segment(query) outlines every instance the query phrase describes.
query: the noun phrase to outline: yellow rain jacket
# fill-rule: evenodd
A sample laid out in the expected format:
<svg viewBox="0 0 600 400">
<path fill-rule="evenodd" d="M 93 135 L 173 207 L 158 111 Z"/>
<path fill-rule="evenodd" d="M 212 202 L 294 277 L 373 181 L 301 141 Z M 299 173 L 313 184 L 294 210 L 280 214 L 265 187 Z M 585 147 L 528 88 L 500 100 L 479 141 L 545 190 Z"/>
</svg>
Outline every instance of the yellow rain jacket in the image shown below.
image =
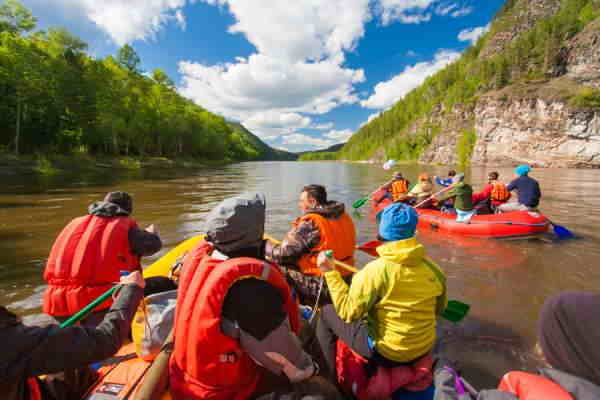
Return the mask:
<svg viewBox="0 0 600 400">
<path fill-rule="evenodd" d="M 404 240 L 385 243 L 376 249 L 380 257 L 368 264 L 354 276 L 351 286 L 347 285 L 338 271 L 330 271 L 324 274 L 336 310 L 341 319 L 349 323 L 366 318 L 370 335 L 375 343 L 376 350 L 387 359 L 398 362 L 409 362 L 431 351 L 436 338 L 436 318 L 447 305 L 444 274 L 435 263 L 425 257 L 425 248 L 414 238 Z"/>
</svg>

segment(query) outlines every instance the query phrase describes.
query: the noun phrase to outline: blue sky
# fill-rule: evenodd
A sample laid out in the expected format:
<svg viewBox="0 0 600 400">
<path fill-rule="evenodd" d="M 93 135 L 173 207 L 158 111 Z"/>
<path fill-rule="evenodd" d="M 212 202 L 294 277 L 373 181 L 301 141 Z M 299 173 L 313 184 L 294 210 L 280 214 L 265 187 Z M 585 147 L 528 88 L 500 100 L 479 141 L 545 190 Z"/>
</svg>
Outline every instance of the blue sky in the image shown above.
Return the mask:
<svg viewBox="0 0 600 400">
<path fill-rule="evenodd" d="M 321 148 L 344 141 L 366 121 L 389 107 L 427 77 L 454 60 L 481 34 L 504 0 L 295 0 L 168 0 L 22 0 L 38 19 L 38 27 L 63 26 L 87 42 L 92 56 L 101 57 L 115 53 L 122 44 L 130 43 L 142 58 L 144 70 L 162 68 L 174 79 L 180 92 L 211 111 L 240 122 L 272 146 L 297 151 Z"/>
</svg>

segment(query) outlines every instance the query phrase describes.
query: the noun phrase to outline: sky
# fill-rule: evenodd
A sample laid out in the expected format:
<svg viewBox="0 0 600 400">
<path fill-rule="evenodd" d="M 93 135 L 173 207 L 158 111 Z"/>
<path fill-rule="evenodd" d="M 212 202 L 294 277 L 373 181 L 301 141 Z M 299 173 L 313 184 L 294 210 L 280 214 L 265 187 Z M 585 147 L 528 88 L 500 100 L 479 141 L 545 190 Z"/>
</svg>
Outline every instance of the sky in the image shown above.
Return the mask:
<svg viewBox="0 0 600 400">
<path fill-rule="evenodd" d="M 102 57 L 116 53 L 121 45 L 130 44 L 140 54 L 144 71 L 162 68 L 177 84 L 177 90 L 203 107 L 230 120 L 240 122 L 271 146 L 291 151 L 320 149 L 345 141 L 365 123 L 390 107 L 429 76 L 458 58 L 463 51 L 488 29 L 489 23 L 504 0 L 148 0 L 21 0 L 38 19 L 39 30 L 61 25 L 87 42 L 91 56 Z"/>
</svg>

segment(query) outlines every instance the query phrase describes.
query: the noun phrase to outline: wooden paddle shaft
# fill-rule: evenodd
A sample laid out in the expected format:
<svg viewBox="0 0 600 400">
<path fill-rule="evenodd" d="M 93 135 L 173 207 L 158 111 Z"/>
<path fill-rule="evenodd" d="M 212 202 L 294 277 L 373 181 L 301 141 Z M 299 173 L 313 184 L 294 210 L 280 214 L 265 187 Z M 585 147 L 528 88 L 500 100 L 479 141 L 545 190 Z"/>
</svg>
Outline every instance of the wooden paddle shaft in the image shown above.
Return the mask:
<svg viewBox="0 0 600 400">
<path fill-rule="evenodd" d="M 412 207 L 417 208 L 424 204 L 435 197 L 436 196 L 452 188 L 454 186 L 452 185 L 449 186 L 435 193 L 425 200 L 421 202 L 414 206 Z"/>
<path fill-rule="evenodd" d="M 337 260 L 334 259 L 334 264 L 337 266 L 353 273 L 357 273 L 358 269 L 348 264 L 341 261 Z M 277 245 L 281 245 L 281 241 L 278 240 L 274 238 L 267 234 L 264 234 L 264 238 L 268 240 Z"/>
<path fill-rule="evenodd" d="M 167 389 L 169 381 L 168 366 L 173 344 L 174 329 L 172 329 L 164 343 L 160 352 L 154 360 L 145 377 L 139 390 L 133 400 L 157 400 L 161 399 Z"/>
</svg>

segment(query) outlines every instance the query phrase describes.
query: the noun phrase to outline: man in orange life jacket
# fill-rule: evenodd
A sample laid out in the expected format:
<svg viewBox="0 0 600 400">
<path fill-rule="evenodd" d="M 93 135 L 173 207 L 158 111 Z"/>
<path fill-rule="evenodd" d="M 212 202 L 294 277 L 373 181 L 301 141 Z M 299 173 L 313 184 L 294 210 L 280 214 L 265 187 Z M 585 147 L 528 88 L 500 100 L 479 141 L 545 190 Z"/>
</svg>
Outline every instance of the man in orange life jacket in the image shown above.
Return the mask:
<svg viewBox="0 0 600 400">
<path fill-rule="evenodd" d="M 4 307 L 0 307 L 0 350 L 2 354 L 0 361 L 0 391 L 2 400 L 61 400 L 80 399 L 97 377 L 86 365 L 107 359 L 116 353 L 128 336 L 132 319 L 143 294 L 144 281 L 140 272 L 136 271 L 121 279 L 122 286 L 111 308 L 105 314 L 104 318 L 96 328 L 89 328 L 77 326 L 61 329 L 56 325 L 42 327 L 26 326 L 12 313 Z M 43 374 L 54 374 L 51 379 L 42 380 L 36 377 Z M 63 379 L 57 379 L 59 372 L 65 372 Z"/>
<path fill-rule="evenodd" d="M 305 381 L 318 373 L 318 367 L 303 350 L 296 335 L 299 329 L 299 310 L 283 275 L 277 265 L 264 261 L 264 242 L 265 200 L 263 195 L 255 193 L 243 195 L 225 200 L 212 210 L 206 219 L 207 237 L 185 256 L 179 283 L 179 291 L 176 309 L 174 350 L 170 362 L 171 393 L 174 399 L 216 399 L 239 400 L 256 397 L 265 392 L 270 393 L 268 399 L 278 399 L 280 394 L 294 390 L 291 384 Z M 277 384 L 266 384 L 266 378 L 280 377 Z"/>
<path fill-rule="evenodd" d="M 135 220 L 130 217 L 133 210 L 132 200 L 129 194 L 124 192 L 112 192 L 107 194 L 103 202 L 96 202 L 89 206 L 88 215 L 76 218 L 67 225 L 59 235 L 52 248 L 45 268 L 44 277 L 48 284 L 43 300 L 43 311 L 61 321 L 80 310 L 111 287 L 119 280 L 120 271 L 132 271 L 140 269 L 140 257 L 151 255 L 159 251 L 163 245 L 153 224 L 145 230 L 139 229 Z M 82 322 L 84 325 L 95 326 L 101 321 L 111 302 L 107 300 Z"/>
<path fill-rule="evenodd" d="M 393 201 L 400 201 L 406 198 L 409 191 L 410 181 L 404 178 L 401 172 L 396 172 L 392 181 L 381 187 L 390 193 Z M 381 197 L 378 202 L 379 202 L 385 197 Z"/>
<path fill-rule="evenodd" d="M 479 211 L 481 202 L 489 203 L 483 206 L 488 206 L 493 213 L 498 207 L 507 202 L 511 198 L 511 194 L 507 189 L 506 185 L 499 181 L 499 173 L 494 171 L 489 173 L 488 178 L 488 183 L 481 192 L 475 193 L 472 196 L 472 202 Z M 478 211 L 478 213 L 482 213 Z"/>
<path fill-rule="evenodd" d="M 293 228 L 285 237 L 281 245 L 275 245 L 268 241 L 265 250 L 265 255 L 267 259 L 282 265 L 287 277 L 299 296 L 301 304 L 314 305 L 319 292 L 321 272 L 316 263 L 318 253 L 323 250 L 332 249 L 335 258 L 350 264 L 354 263 L 353 257 L 356 245 L 356 233 L 352 219 L 345 211 L 344 204 L 336 201 L 328 201 L 325 187 L 318 185 L 308 185 L 303 188 L 299 200 L 299 207 L 303 215 L 293 223 Z M 327 289 L 323 288 L 320 300 L 321 304 L 331 303 Z M 351 275 L 348 271 L 341 270 L 342 275 L 349 280 Z"/>
</svg>

